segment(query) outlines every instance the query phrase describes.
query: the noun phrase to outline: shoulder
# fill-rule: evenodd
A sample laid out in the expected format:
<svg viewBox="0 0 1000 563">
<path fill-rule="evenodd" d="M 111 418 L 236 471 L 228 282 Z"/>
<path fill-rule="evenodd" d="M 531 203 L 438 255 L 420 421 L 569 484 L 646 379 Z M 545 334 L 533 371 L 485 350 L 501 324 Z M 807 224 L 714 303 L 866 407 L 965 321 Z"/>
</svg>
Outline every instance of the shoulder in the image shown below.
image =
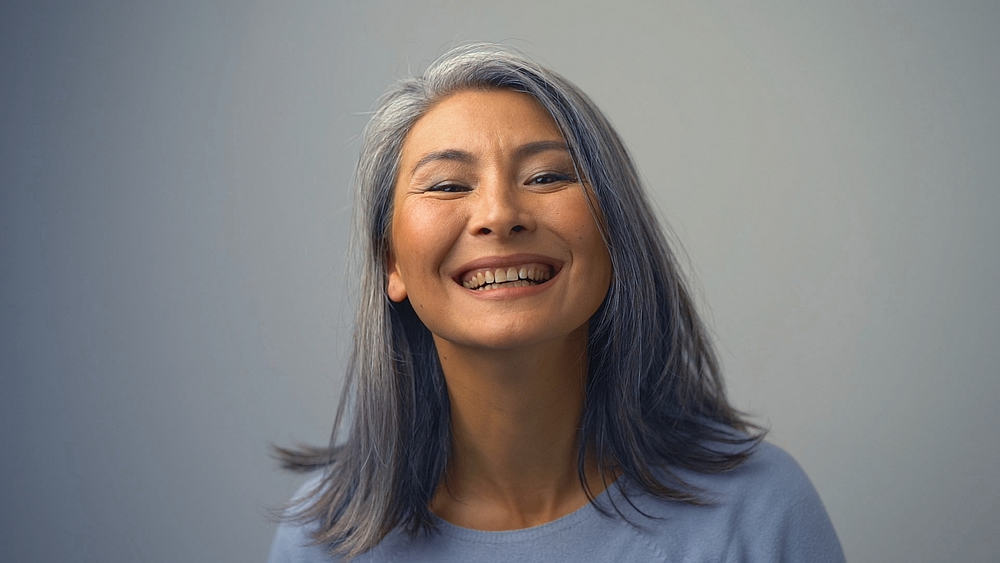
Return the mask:
<svg viewBox="0 0 1000 563">
<path fill-rule="evenodd" d="M 313 545 L 311 535 L 312 528 L 308 525 L 285 519 L 279 523 L 272 542 L 268 559 L 269 563 L 327 563 L 339 560 L 332 557 L 323 546 Z M 286 505 L 292 512 L 303 507 L 318 491 L 322 483 L 322 472 L 316 472 L 311 474 L 297 490 Z"/>
<path fill-rule="evenodd" d="M 765 442 L 760 444 L 745 464 L 734 473 L 735 490 L 731 493 L 733 498 L 739 498 L 743 504 L 743 511 L 749 520 L 745 520 L 747 527 L 763 539 L 756 546 L 783 560 L 820 561 L 843 561 L 844 557 L 838 538 L 820 497 L 804 470 L 787 452 L 776 446 Z M 750 525 L 752 521 L 760 522 L 759 526 Z"/>
<path fill-rule="evenodd" d="M 771 507 L 804 502 L 819 502 L 819 498 L 809 478 L 794 458 L 781 448 L 767 442 L 762 442 L 757 445 L 748 459 L 733 471 L 710 476 L 707 483 L 724 489 L 730 501 L 735 500 L 746 503 L 763 503 Z"/>
<path fill-rule="evenodd" d="M 756 446 L 749 458 L 734 470 L 717 474 L 705 474 L 678 470 L 677 475 L 700 490 L 705 506 L 697 506 L 663 501 L 644 496 L 639 507 L 665 519 L 667 523 L 650 527 L 650 535 L 657 541 L 673 550 L 679 545 L 695 559 L 758 561 L 844 561 L 841 546 L 820 497 L 800 465 L 784 450 L 765 441 Z"/>
</svg>

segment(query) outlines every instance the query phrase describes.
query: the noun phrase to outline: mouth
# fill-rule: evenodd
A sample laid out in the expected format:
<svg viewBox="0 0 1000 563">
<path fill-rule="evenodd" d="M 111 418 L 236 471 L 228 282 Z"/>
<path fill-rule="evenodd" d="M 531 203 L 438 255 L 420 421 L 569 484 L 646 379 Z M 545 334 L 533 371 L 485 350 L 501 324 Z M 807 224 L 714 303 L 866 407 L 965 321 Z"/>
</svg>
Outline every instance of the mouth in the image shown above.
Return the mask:
<svg viewBox="0 0 1000 563">
<path fill-rule="evenodd" d="M 543 261 L 536 257 L 512 257 L 505 259 L 486 259 L 473 264 L 467 265 L 456 279 L 457 283 L 470 290 L 486 292 L 498 289 L 525 287 L 541 285 L 547 282 L 558 273 L 561 265 L 552 263 L 548 260 Z"/>
</svg>

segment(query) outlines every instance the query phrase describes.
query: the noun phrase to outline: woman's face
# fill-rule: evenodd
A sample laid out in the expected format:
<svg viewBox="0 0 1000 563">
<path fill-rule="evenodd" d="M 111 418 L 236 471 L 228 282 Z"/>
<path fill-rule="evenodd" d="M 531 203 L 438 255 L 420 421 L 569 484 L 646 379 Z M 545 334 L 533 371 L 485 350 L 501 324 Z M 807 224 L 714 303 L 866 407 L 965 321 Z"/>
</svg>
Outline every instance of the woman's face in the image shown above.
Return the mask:
<svg viewBox="0 0 1000 563">
<path fill-rule="evenodd" d="M 458 346 L 509 350 L 587 332 L 587 322 L 601 304 L 609 288 L 611 273 L 610 259 L 560 131 L 543 107 L 532 96 L 508 90 L 464 90 L 443 98 L 415 123 L 404 141 L 395 189 L 390 243 L 388 295 L 396 303 L 408 298 L 419 318 L 437 338 Z"/>
</svg>

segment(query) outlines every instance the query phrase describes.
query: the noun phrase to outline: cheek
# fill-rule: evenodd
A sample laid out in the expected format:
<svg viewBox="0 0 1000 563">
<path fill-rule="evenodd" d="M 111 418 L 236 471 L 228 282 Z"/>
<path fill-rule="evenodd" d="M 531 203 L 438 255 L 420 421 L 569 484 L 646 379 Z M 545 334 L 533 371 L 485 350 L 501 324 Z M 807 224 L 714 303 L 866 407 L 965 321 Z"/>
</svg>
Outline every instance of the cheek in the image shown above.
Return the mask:
<svg viewBox="0 0 1000 563">
<path fill-rule="evenodd" d="M 579 201 L 573 206 L 568 205 L 560 218 L 560 222 L 563 226 L 563 231 L 572 242 L 575 248 L 575 253 L 582 259 L 586 260 L 588 273 L 592 276 L 594 292 L 599 293 L 602 300 L 610 285 L 611 275 L 611 258 L 595 220 L 586 202 Z"/>
<path fill-rule="evenodd" d="M 454 238 L 454 213 L 444 213 L 435 205 L 411 205 L 396 208 L 400 211 L 393 213 L 392 235 L 398 268 L 404 276 L 422 271 L 437 270 L 448 251 Z M 418 280 L 406 280 L 411 283 Z"/>
<path fill-rule="evenodd" d="M 574 205 L 566 205 L 557 215 L 556 221 L 568 240 L 572 241 L 578 252 L 582 252 L 588 256 L 608 258 L 607 250 L 595 220 L 585 202 L 579 201 L 573 201 Z"/>
</svg>

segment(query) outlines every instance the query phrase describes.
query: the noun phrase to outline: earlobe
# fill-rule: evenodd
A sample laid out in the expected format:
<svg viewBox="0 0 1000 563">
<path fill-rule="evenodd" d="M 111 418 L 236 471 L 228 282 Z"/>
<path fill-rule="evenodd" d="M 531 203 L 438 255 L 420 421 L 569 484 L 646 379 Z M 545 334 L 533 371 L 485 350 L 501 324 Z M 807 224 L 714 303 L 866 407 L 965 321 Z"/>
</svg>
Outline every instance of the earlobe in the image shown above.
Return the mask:
<svg viewBox="0 0 1000 563">
<path fill-rule="evenodd" d="M 407 296 L 405 284 L 397 267 L 394 258 L 390 252 L 387 261 L 387 296 L 394 302 L 399 303 L 405 300 Z"/>
<path fill-rule="evenodd" d="M 388 280 L 387 293 L 392 301 L 398 303 L 404 301 L 407 296 L 405 286 L 397 271 L 389 274 Z"/>
</svg>

